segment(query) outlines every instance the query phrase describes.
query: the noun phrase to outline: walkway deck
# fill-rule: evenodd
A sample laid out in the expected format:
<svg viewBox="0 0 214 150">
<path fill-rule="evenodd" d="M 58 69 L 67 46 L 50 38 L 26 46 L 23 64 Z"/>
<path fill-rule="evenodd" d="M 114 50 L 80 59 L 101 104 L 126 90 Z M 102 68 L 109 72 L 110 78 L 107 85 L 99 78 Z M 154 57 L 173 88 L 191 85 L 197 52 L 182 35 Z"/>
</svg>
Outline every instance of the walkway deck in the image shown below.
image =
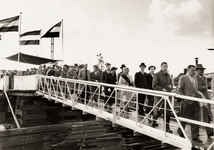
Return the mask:
<svg viewBox="0 0 214 150">
<path fill-rule="evenodd" d="M 162 141 L 162 142 L 167 143 L 180 148 L 188 150 L 192 150 L 192 145 L 202 149 L 207 149 L 210 145 L 214 141 L 213 138 L 207 138 L 206 133 L 204 127 L 200 127 L 200 138 L 203 142 L 202 144 L 195 142 L 191 142 L 190 126 L 186 126 L 185 132 L 181 126 L 180 121 L 183 120 L 187 121 L 189 123 L 194 123 L 202 126 L 214 128 L 213 124 L 206 123 L 199 121 L 195 121 L 188 119 L 178 117 L 174 109 L 175 98 L 177 98 L 190 100 L 198 102 L 209 103 L 214 107 L 214 102 L 208 100 L 179 95 L 175 93 L 164 92 L 144 89 L 134 88 L 115 85 L 78 80 L 37 75 L 33 81 L 35 81 L 30 89 L 28 84 L 24 85 L 20 84 L 21 81 L 25 81 L 24 76 L 20 82 L 17 82 L 16 90 L 32 90 L 37 89 L 36 94 L 40 95 L 50 100 L 54 100 L 55 102 L 70 106 L 74 109 L 79 109 L 86 113 L 89 113 L 101 118 L 112 121 L 115 124 L 117 124 L 133 130 L 136 133 L 140 133 Z M 159 103 L 162 101 L 164 101 L 170 105 L 170 111 L 172 111 L 176 119 L 171 118 L 170 128 L 174 131 L 172 134 L 165 132 L 165 120 L 159 117 L 158 122 L 159 126 L 156 128 L 152 128 L 150 123 L 144 117 L 139 115 L 136 110 L 138 110 L 138 94 L 143 94 L 155 96 L 163 98 L 152 108 L 157 108 Z M 118 106 L 114 105 L 113 112 L 109 112 L 102 108 L 103 104 L 100 98 L 101 96 L 101 86 L 110 87 L 113 89 L 112 94 L 115 93 L 116 97 L 114 95 L 110 95 L 110 97 L 117 101 L 119 100 L 121 102 L 125 100 L 119 99 L 118 92 L 131 92 L 132 96 L 125 102 L 129 105 L 134 102 L 134 110 L 129 114 L 125 117 L 120 115 Z M 86 100 L 86 93 L 84 93 L 84 89 L 89 87 L 92 86 L 96 88 L 96 91 L 90 91 L 89 95 L 92 97 Z M 95 95 L 98 97 L 98 108 L 88 105 L 88 101 L 91 105 L 91 99 L 93 99 Z M 178 126 L 182 129 L 185 136 L 185 138 L 178 137 L 177 130 Z M 77 98 L 73 93 L 74 91 L 79 93 Z M 80 99 L 80 95 L 85 98 L 81 100 L 85 103 L 81 103 Z M 166 110 L 166 105 L 164 105 L 164 110 Z M 35 84 L 37 80 L 38 84 Z M 122 107 L 125 108 L 126 106 Z"/>
</svg>

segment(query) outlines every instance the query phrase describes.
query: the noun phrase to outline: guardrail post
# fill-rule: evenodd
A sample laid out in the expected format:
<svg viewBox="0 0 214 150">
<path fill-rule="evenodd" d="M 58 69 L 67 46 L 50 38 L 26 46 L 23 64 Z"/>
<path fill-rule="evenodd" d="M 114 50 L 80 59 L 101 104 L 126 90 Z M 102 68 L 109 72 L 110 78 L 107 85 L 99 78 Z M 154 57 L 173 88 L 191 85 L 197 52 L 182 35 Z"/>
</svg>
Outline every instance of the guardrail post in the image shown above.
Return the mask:
<svg viewBox="0 0 214 150">
<path fill-rule="evenodd" d="M 74 89 L 72 101 L 72 108 L 73 108 L 75 104 L 76 94 L 76 83 L 74 83 Z"/>
<path fill-rule="evenodd" d="M 85 92 L 85 100 L 84 103 L 86 105 L 86 100 L 87 100 L 87 84 L 85 84 L 85 91 L 84 92 Z M 84 89 L 83 90 L 84 90 Z"/>
<path fill-rule="evenodd" d="M 116 116 L 117 102 L 117 95 L 118 93 L 116 88 L 115 90 L 115 104 L 113 106 L 113 123 L 116 123 L 116 117 L 118 116 Z"/>
<path fill-rule="evenodd" d="M 174 110 L 175 103 L 175 99 L 173 95 L 172 100 L 172 109 Z"/>
<path fill-rule="evenodd" d="M 136 91 L 135 95 L 136 93 L 136 126 L 138 126 L 138 112 L 139 108 L 138 103 L 138 93 Z"/>
<path fill-rule="evenodd" d="M 101 90 L 101 86 L 99 86 L 98 97 L 98 101 L 97 99 L 98 103 L 98 111 L 100 107 L 100 98 Z"/>
<path fill-rule="evenodd" d="M 167 110 L 166 105 L 167 101 L 166 100 L 166 96 L 164 99 L 164 132 L 166 137 L 166 108 Z"/>
</svg>

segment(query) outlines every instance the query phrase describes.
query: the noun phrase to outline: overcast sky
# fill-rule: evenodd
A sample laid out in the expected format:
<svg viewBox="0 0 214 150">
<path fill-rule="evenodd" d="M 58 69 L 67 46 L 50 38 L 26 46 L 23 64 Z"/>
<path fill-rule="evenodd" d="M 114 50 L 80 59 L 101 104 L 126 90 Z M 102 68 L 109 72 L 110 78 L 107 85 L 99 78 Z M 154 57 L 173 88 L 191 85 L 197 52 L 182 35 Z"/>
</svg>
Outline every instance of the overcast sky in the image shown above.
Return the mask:
<svg viewBox="0 0 214 150">
<path fill-rule="evenodd" d="M 214 0 L 33 0 L 6 0 L 0 0 L 1 5 L 0 14 L 0 19 L 15 16 L 22 12 L 21 32 L 38 29 L 42 29 L 42 35 L 51 27 L 63 19 L 64 21 L 64 57 L 65 63 L 71 64 L 76 63 L 87 63 L 91 62 L 91 66 L 97 63 L 97 54 L 102 53 L 104 57 L 104 62 L 109 62 L 114 66 L 119 67 L 123 63 L 129 67 L 132 75 L 139 70 L 139 63 L 144 62 L 147 66 L 154 65 L 160 70 L 160 63 L 164 61 L 168 62 L 169 66 L 169 72 L 175 75 L 183 71 L 183 68 L 190 64 L 195 64 L 194 58 L 199 56 L 199 62 L 206 68 L 206 72 L 214 72 L 214 51 L 208 51 L 207 48 L 214 48 L 214 13 Z M 4 57 L 18 52 L 18 33 L 4 33 L 4 40 L 0 40 L 0 55 Z M 41 46 L 22 46 L 20 49 L 21 52 L 41 56 L 50 57 L 50 39 L 43 39 Z M 55 59 L 62 59 L 62 53 L 61 38 L 55 40 Z M 18 68 L 14 63 L 3 60 L 1 64 L 1 68 Z"/>
</svg>

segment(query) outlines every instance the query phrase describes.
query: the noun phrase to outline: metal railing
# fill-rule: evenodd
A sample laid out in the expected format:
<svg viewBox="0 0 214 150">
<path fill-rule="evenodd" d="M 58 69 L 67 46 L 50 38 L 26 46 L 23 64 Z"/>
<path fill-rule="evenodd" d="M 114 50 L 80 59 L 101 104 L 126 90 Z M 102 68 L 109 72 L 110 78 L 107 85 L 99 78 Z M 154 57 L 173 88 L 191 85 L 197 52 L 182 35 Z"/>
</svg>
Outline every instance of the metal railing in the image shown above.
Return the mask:
<svg viewBox="0 0 214 150">
<path fill-rule="evenodd" d="M 185 131 L 181 124 L 181 121 L 187 122 L 192 124 L 196 124 L 205 127 L 214 128 L 213 124 L 195 120 L 179 117 L 175 110 L 176 103 L 177 103 L 176 99 L 178 98 L 183 99 L 214 105 L 214 101 L 197 98 L 185 96 L 174 93 L 143 89 L 133 87 L 121 86 L 95 82 L 62 78 L 38 75 L 38 86 L 37 93 L 51 100 L 54 100 L 63 104 L 71 106 L 72 108 L 76 108 L 95 115 L 102 118 L 110 120 L 114 123 L 118 124 L 131 129 L 137 132 L 147 135 L 183 149 L 192 149 L 192 142 L 190 141 L 189 136 Z M 145 107 L 145 104 L 143 104 L 138 101 L 139 97 L 137 96 L 140 94 L 144 94 L 162 98 L 153 106 L 146 106 L 152 109 L 145 115 L 141 115 L 138 113 L 139 107 Z M 160 118 L 156 121 L 160 124 L 158 128 L 153 128 L 147 119 L 148 119 L 154 110 L 155 109 L 164 109 L 163 114 L 164 119 Z M 180 128 L 185 138 L 180 137 L 175 133 L 168 133 L 166 129 L 167 124 L 166 119 L 167 111 L 171 111 L 171 117 L 172 123 L 168 124 L 170 128 L 174 129 Z M 102 87 L 109 93 L 103 94 Z M 160 107 L 159 104 L 163 102 L 164 107 Z M 123 95 L 125 93 L 126 97 L 125 99 Z M 170 106 L 167 109 L 167 103 Z M 208 149 L 214 144 L 212 143 Z"/>
</svg>

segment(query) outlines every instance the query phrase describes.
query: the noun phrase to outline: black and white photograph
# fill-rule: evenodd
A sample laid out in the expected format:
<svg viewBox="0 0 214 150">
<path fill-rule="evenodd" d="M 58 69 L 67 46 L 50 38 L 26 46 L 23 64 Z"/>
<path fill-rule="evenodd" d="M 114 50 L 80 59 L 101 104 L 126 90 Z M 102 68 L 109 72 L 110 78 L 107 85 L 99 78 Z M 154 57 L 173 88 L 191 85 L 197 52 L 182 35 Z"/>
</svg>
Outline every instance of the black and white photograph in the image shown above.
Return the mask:
<svg viewBox="0 0 214 150">
<path fill-rule="evenodd" d="M 208 0 L 6 0 L 0 0 L 0 146 L 0 150 L 214 150 L 214 0 Z"/>
</svg>

